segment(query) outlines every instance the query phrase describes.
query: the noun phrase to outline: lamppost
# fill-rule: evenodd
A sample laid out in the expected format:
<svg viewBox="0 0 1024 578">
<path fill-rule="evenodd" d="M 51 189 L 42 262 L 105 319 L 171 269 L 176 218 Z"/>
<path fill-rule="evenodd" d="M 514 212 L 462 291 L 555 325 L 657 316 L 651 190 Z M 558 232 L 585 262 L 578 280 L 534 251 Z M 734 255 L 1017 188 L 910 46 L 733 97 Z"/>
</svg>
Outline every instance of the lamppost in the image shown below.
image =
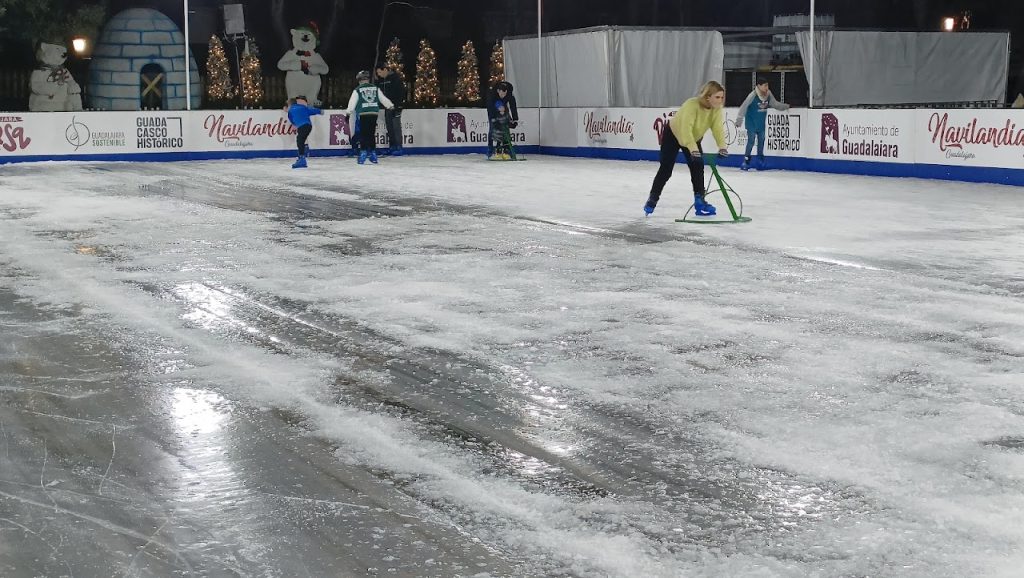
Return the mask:
<svg viewBox="0 0 1024 578">
<path fill-rule="evenodd" d="M 543 0 L 538 0 L 537 5 L 537 28 L 538 50 L 538 101 L 537 106 L 538 120 L 537 129 L 538 147 L 540 147 L 541 143 L 543 92 L 543 55 L 542 24 Z"/>
<path fill-rule="evenodd" d="M 816 41 L 815 34 L 815 0 L 810 0 L 809 44 L 809 51 L 810 55 L 808 72 L 809 92 L 809 108 L 814 108 L 814 66 Z"/>
<path fill-rule="evenodd" d="M 184 60 L 185 64 L 184 69 L 185 77 L 186 99 L 186 110 L 191 111 L 191 94 L 190 71 L 189 33 L 189 4 L 188 0 L 183 0 L 184 26 Z"/>
<path fill-rule="evenodd" d="M 88 40 L 85 36 L 77 35 L 71 38 L 71 44 L 74 55 L 74 58 L 67 61 L 66 65 L 73 78 L 78 77 L 74 80 L 82 79 L 79 83 L 82 92 L 81 95 L 83 106 L 87 106 L 88 100 L 87 90 L 88 82 L 88 67 L 86 61 L 90 59 L 91 48 L 89 44 Z"/>
</svg>

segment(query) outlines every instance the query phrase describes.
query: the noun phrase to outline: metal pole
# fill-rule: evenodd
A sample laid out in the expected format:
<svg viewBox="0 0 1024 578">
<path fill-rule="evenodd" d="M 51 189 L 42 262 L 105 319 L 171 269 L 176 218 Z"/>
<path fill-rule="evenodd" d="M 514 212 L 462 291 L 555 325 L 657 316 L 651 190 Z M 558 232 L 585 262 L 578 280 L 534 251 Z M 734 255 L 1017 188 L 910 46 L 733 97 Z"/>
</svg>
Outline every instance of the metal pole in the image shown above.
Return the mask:
<svg viewBox="0 0 1024 578">
<path fill-rule="evenodd" d="M 393 1 L 385 4 L 382 14 L 377 37 L 374 60 L 374 67 L 379 63 L 379 51 L 381 44 L 382 33 L 385 22 L 387 10 L 392 5 L 399 4 L 414 8 L 417 7 L 407 2 L 399 1 Z"/>
<path fill-rule="evenodd" d="M 542 4 L 543 0 L 538 0 L 537 7 L 537 26 L 538 48 L 538 140 L 538 148 L 541 143 L 541 112 L 543 100 L 543 54 L 542 31 Z"/>
<path fill-rule="evenodd" d="M 815 35 L 815 0 L 810 0 L 810 4 L 809 49 L 810 56 L 808 73 L 809 89 L 809 108 L 814 108 L 814 65 L 816 40 Z"/>
<path fill-rule="evenodd" d="M 189 4 L 188 0 L 183 0 L 184 18 L 184 34 L 185 52 L 184 56 L 185 64 L 185 77 L 186 99 L 186 110 L 191 110 L 191 96 L 190 73 L 189 31 Z"/>
</svg>

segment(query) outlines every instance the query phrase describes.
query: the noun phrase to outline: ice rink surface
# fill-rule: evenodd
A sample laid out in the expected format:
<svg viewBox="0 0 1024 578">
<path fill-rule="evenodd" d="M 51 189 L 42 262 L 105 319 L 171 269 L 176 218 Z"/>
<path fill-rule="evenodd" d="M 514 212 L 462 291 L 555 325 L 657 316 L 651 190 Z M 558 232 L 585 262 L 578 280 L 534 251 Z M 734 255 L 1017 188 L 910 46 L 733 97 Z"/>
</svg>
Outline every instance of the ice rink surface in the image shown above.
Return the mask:
<svg viewBox="0 0 1024 578">
<path fill-rule="evenodd" d="M 480 155 L 384 158 L 378 166 L 313 156 L 308 170 L 291 170 L 289 159 L 174 163 L 40 163 L 0 166 L 0 576 L 646 576 L 1020 576 L 1024 555 L 1024 191 L 1016 187 L 774 171 L 721 173 L 740 194 L 749 223 L 726 225 L 676 223 L 692 202 L 686 166 L 679 164 L 653 217 L 641 213 L 656 164 L 533 156 L 525 163 L 485 162 Z"/>
</svg>

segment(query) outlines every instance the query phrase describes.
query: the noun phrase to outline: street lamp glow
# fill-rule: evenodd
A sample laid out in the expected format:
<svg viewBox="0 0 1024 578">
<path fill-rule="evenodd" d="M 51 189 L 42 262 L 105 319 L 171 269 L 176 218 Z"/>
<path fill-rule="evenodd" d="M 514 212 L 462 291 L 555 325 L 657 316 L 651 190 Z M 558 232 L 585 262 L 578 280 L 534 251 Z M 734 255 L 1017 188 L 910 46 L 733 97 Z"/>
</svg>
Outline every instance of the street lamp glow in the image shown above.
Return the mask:
<svg viewBox="0 0 1024 578">
<path fill-rule="evenodd" d="M 85 38 L 81 37 L 76 37 L 72 39 L 72 46 L 74 50 L 77 54 L 81 54 L 85 51 L 87 46 L 87 42 Z"/>
<path fill-rule="evenodd" d="M 955 27 L 955 19 L 951 17 L 946 17 L 943 21 L 943 30 L 948 31 L 953 31 Z"/>
</svg>

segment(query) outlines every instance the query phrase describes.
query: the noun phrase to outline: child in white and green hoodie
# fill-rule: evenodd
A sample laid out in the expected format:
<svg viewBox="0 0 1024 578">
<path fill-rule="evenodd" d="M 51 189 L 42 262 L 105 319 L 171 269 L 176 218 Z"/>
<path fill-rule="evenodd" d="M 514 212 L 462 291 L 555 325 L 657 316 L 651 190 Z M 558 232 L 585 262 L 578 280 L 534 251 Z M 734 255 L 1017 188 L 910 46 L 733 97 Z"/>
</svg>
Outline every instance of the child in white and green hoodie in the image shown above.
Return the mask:
<svg viewBox="0 0 1024 578">
<path fill-rule="evenodd" d="M 351 95 L 346 114 L 350 116 L 354 113 L 358 117 L 360 141 L 360 149 L 358 164 L 364 164 L 368 157 L 372 164 L 378 163 L 376 152 L 376 127 L 380 108 L 393 109 L 395 105 L 381 92 L 379 88 L 370 82 L 371 76 L 370 71 L 360 71 L 356 76 L 358 85 Z"/>
</svg>

